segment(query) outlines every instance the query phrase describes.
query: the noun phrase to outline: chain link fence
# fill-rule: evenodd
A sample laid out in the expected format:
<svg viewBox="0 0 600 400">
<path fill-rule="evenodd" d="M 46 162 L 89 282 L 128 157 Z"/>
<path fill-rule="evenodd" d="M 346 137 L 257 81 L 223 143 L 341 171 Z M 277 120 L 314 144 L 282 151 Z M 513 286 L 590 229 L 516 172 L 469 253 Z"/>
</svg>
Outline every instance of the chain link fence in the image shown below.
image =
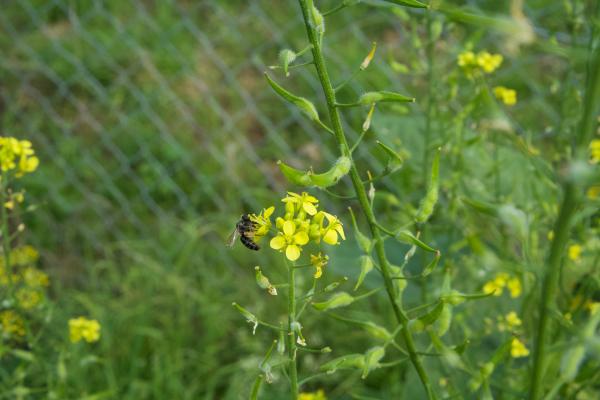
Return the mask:
<svg viewBox="0 0 600 400">
<path fill-rule="evenodd" d="M 131 1 L 5 0 L 0 15 L 0 86 L 0 128 L 2 134 L 30 138 L 41 158 L 40 170 L 25 183 L 33 201 L 41 202 L 35 214 L 27 217 L 31 240 L 51 251 L 80 254 L 101 251 L 106 242 L 135 238 L 151 238 L 165 221 L 197 220 L 223 223 L 218 238 L 242 211 L 257 210 L 276 199 L 286 188 L 275 163 L 279 158 L 301 167 L 325 168 L 336 157 L 332 140 L 269 90 L 262 76 L 277 59 L 277 52 L 285 47 L 303 48 L 304 31 L 295 2 L 251 1 Z M 391 14 L 364 7 L 356 12 L 342 12 L 328 28 L 327 44 L 332 48 L 330 68 L 340 74 L 356 67 L 371 46 L 365 31 L 391 40 L 402 36 Z M 298 68 L 284 84 L 306 96 L 321 100 L 320 88 L 310 69 Z M 374 62 L 375 75 L 397 87 L 399 81 L 385 62 Z M 272 72 L 280 83 L 285 79 L 277 70 Z M 349 90 L 358 92 L 358 84 L 351 84 Z M 349 126 L 361 126 L 358 120 Z"/>
</svg>

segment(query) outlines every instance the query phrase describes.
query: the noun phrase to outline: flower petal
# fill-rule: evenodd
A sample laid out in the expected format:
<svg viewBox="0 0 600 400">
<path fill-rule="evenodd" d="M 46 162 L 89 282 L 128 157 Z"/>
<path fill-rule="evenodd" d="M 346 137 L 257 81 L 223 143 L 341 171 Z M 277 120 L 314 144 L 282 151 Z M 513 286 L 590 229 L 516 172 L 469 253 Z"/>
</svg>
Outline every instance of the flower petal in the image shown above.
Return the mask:
<svg viewBox="0 0 600 400">
<path fill-rule="evenodd" d="M 300 249 L 298 246 L 294 245 L 288 245 L 286 249 L 286 256 L 290 261 L 294 261 L 298 259 L 300 255 Z"/>
<path fill-rule="evenodd" d="M 338 235 L 336 231 L 332 229 L 328 229 L 325 234 L 322 238 L 324 242 L 330 244 L 330 245 L 334 245 L 338 243 Z"/>
<path fill-rule="evenodd" d="M 270 207 L 264 210 L 264 215 L 263 213 L 264 218 L 269 218 L 273 213 L 275 209 L 275 207 L 273 206 Z"/>
<path fill-rule="evenodd" d="M 345 235 L 343 228 L 343 225 L 340 223 L 339 223 L 335 225 L 335 229 L 339 234 L 341 236 L 343 240 L 346 240 Z"/>
<path fill-rule="evenodd" d="M 282 235 L 278 235 L 278 236 L 273 237 L 270 242 L 270 247 L 276 250 L 280 250 L 281 249 L 286 245 L 286 241 L 284 237 Z"/>
<path fill-rule="evenodd" d="M 293 238 L 295 243 L 299 245 L 304 245 L 308 243 L 309 239 L 308 234 L 304 231 L 300 231 L 296 233 Z"/>
<path fill-rule="evenodd" d="M 283 231 L 286 236 L 292 236 L 294 233 L 296 229 L 296 227 L 293 221 L 288 220 L 284 222 L 283 227 Z"/>
<path fill-rule="evenodd" d="M 303 208 L 306 213 L 312 216 L 313 214 L 314 216 L 317 212 L 317 210 L 316 208 L 312 203 L 308 202 L 303 202 L 302 205 Z"/>
</svg>

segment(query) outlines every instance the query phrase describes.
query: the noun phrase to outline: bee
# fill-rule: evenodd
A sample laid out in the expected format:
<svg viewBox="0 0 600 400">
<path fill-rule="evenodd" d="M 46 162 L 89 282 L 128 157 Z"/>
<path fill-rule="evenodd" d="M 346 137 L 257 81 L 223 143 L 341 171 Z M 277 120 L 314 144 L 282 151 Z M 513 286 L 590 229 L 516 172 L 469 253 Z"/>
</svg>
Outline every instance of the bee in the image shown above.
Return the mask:
<svg viewBox="0 0 600 400">
<path fill-rule="evenodd" d="M 235 242 L 238 237 L 239 237 L 242 244 L 249 249 L 256 251 L 260 249 L 259 245 L 254 242 L 254 235 L 257 228 L 256 222 L 252 221 L 248 214 L 244 214 L 236 224 L 236 226 L 229 238 L 227 245 L 231 247 Z"/>
</svg>

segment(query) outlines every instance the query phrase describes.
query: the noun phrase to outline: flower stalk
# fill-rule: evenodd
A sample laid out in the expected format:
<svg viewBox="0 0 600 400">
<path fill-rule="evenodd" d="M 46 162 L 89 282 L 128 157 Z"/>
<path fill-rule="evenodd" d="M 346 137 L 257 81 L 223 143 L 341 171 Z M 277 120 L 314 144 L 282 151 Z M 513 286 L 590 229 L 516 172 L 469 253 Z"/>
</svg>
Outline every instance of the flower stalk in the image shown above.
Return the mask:
<svg viewBox="0 0 600 400">
<path fill-rule="evenodd" d="M 398 301 L 391 277 L 390 265 L 386 257 L 383 241 L 365 189 L 355 164 L 352 160 L 352 155 L 342 126 L 340 114 L 338 108 L 334 89 L 328 74 L 321 48 L 321 41 L 318 34 L 312 26 L 308 0 L 299 0 L 308 38 L 312 46 L 312 55 L 320 83 L 324 92 L 335 138 L 339 146 L 341 155 L 350 158 L 351 162 L 349 174 L 361 208 L 369 225 L 386 290 L 397 321 L 402 326 L 401 333 L 406 344 L 410 359 L 417 372 L 427 394 L 428 399 L 436 399 L 428 376 L 418 355 L 412 335 L 408 327 L 408 318 Z"/>
<path fill-rule="evenodd" d="M 289 287 L 288 296 L 288 345 L 289 371 L 291 400 L 296 400 L 298 397 L 298 385 L 297 362 L 296 352 L 297 352 L 295 336 L 293 325 L 296 320 L 296 310 L 295 287 L 295 268 L 288 262 L 286 262 L 288 270 L 288 283 Z"/>
</svg>

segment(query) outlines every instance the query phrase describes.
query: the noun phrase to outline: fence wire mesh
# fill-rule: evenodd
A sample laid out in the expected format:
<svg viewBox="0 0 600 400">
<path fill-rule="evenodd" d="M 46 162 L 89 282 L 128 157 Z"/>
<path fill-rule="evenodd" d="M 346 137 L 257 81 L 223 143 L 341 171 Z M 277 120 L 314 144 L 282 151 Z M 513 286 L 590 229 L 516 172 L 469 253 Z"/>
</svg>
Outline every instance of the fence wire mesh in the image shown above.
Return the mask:
<svg viewBox="0 0 600 400">
<path fill-rule="evenodd" d="M 302 48 L 303 28 L 295 2 L 251 1 L 120 1 L 16 0 L 4 2 L 0 16 L 0 85 L 0 127 L 2 134 L 31 138 L 43 162 L 38 173 L 27 182 L 29 192 L 42 202 L 34 216 L 28 218 L 34 242 L 49 250 L 74 252 L 97 251 L 108 241 L 152 236 L 165 220 L 206 219 L 229 223 L 244 210 L 257 210 L 286 189 L 275 163 L 280 158 L 298 166 L 323 168 L 336 157 L 332 139 L 269 91 L 262 75 L 277 60 L 277 52 L 285 47 Z M 332 49 L 329 67 L 342 73 L 353 69 L 369 48 L 374 37 L 402 35 L 394 19 L 378 11 L 361 9 L 359 14 L 343 13 L 329 29 L 327 44 Z M 311 70 L 298 68 L 285 83 L 308 97 L 320 99 L 320 89 Z M 397 87 L 399 82 L 385 62 L 375 63 L 376 72 Z M 358 52 L 348 61 L 338 50 Z M 278 80 L 286 79 L 275 71 Z"/>
</svg>

